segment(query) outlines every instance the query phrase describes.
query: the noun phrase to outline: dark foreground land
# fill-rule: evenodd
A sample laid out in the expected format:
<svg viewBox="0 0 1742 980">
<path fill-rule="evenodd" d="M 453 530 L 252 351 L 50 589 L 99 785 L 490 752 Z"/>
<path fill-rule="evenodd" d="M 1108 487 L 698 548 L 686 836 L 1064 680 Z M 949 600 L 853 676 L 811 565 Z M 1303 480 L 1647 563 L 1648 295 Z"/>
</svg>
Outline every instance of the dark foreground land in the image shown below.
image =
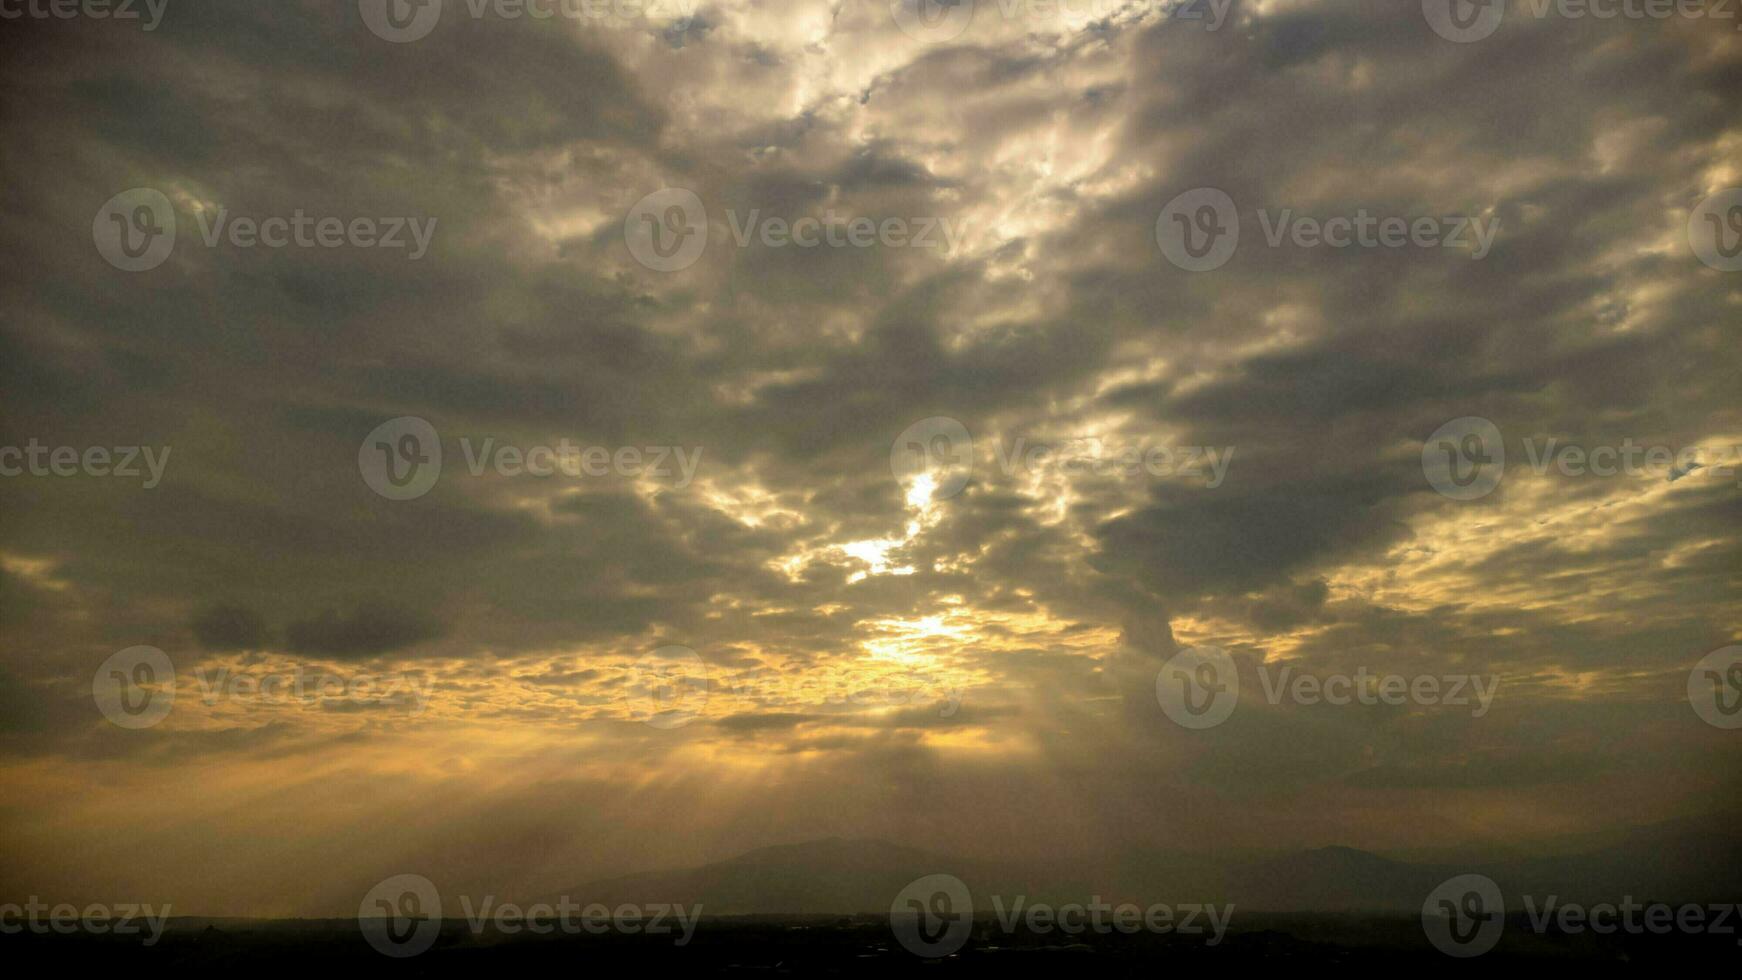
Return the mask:
<svg viewBox="0 0 1742 980">
<path fill-rule="evenodd" d="M 674 976 L 884 976 L 914 974 L 943 977 L 1028 976 L 1157 977 L 1171 971 L 1200 969 L 1334 967 L 1373 973 L 1396 971 L 1470 974 L 1494 968 L 1609 974 L 1695 969 L 1703 976 L 1734 976 L 1742 956 L 1736 935 L 1538 935 L 1521 916 L 1512 918 L 1496 949 L 1470 960 L 1450 958 L 1427 943 L 1418 921 L 1405 917 L 1337 916 L 1253 916 L 1212 946 L 1201 938 L 1158 934 L 1005 935 L 990 919 L 978 920 L 973 938 L 954 956 L 930 961 L 915 957 L 894 941 L 886 917 L 728 917 L 704 919 L 689 944 L 677 947 L 671 937 L 608 935 L 505 936 L 491 931 L 475 935 L 463 920 L 447 920 L 434 946 L 417 955 L 396 960 L 372 949 L 352 920 L 172 920 L 155 946 L 113 936 L 19 934 L 0 937 L 7 960 L 77 970 L 112 970 L 135 976 L 218 973 L 277 976 L 342 969 L 344 976 L 513 976 L 539 971 L 607 976 L 599 971 L 656 969 Z"/>
</svg>

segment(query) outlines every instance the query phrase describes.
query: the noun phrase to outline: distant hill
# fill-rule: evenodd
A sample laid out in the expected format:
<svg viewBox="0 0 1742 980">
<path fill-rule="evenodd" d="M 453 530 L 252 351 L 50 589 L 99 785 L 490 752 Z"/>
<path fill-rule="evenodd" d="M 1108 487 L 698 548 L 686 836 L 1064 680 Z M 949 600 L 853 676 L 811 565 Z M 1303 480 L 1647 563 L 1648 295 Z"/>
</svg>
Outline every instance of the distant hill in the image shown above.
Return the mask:
<svg viewBox="0 0 1742 980">
<path fill-rule="evenodd" d="M 1559 896 L 1561 901 L 1613 902 L 1625 895 L 1666 902 L 1742 900 L 1742 836 L 1735 821 L 1719 820 L 1696 825 L 1680 824 L 1644 828 L 1593 849 L 1567 854 L 1483 862 L 1410 863 L 1340 845 L 1287 853 L 1217 868 L 1186 857 L 1171 861 L 1150 857 L 1099 870 L 1041 859 L 1020 867 L 962 860 L 880 840 L 825 839 L 757 849 L 730 859 L 687 869 L 635 874 L 583 884 L 565 893 L 580 903 L 701 903 L 710 915 L 885 913 L 897 892 L 917 878 L 941 872 L 957 876 L 971 889 L 977 909 L 989 909 L 991 895 L 1057 903 L 1099 896 L 1108 901 L 1161 902 L 1231 901 L 1252 911 L 1417 913 L 1427 892 L 1454 874 L 1477 872 L 1493 877 L 1507 895 Z"/>
<path fill-rule="evenodd" d="M 895 895 L 914 879 L 934 873 L 962 873 L 963 863 L 885 841 L 829 839 L 761 848 L 724 861 L 682 870 L 633 874 L 584 884 L 567 893 L 577 901 L 608 904 L 670 902 L 689 904 L 700 902 L 709 914 L 851 914 L 887 910 Z"/>
</svg>

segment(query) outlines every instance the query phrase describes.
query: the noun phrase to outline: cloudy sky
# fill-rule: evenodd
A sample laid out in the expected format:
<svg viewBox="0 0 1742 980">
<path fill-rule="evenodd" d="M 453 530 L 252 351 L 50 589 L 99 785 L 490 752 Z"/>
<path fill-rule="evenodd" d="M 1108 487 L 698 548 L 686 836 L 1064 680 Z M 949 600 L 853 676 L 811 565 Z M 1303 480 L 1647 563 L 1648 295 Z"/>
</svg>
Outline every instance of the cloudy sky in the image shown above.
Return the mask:
<svg viewBox="0 0 1742 980">
<path fill-rule="evenodd" d="M 24 17 L 3 22 L 0 370 L 0 705 L 0 893 L 68 900 L 168 900 L 185 913 L 348 914 L 373 881 L 410 871 L 477 894 L 534 895 L 615 873 L 702 863 L 766 844 L 865 836 L 977 859 L 1264 851 L 1342 843 L 1397 855 L 1518 848 L 1735 806 L 1742 736 L 1699 712 L 1700 662 L 1742 636 L 1738 400 L 1742 146 L 1742 21 L 1709 17 L 1582 19 L 1516 2 L 1503 21 L 1447 20 L 1414 0 L 981 3 L 972 11 L 869 0 L 536 5 L 548 18 L 477 0 L 426 9 L 342 0 L 138 3 L 139 19 Z M 1235 711 L 1195 729 L 1166 709 L 1170 657 L 1200 646 L 1225 651 L 1241 685 Z M 1270 690 L 1298 675 L 1477 682 L 1492 695 L 1337 705 Z M 1444 451 L 1493 467 L 1475 481 L 1431 464 Z"/>
</svg>

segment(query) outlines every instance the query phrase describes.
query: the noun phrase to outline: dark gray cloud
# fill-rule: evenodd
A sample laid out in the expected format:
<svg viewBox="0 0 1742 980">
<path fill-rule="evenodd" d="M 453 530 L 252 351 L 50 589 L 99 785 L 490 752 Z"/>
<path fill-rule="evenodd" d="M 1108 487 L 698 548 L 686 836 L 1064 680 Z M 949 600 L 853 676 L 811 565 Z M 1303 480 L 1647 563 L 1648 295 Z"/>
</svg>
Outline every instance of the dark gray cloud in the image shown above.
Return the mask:
<svg viewBox="0 0 1742 980">
<path fill-rule="evenodd" d="M 213 812 L 253 808 L 248 761 L 283 768 L 268 795 L 288 809 L 375 799 L 386 827 L 403 799 L 439 799 L 462 815 L 387 853 L 447 849 L 460 880 L 538 882 L 525 841 L 564 840 L 556 886 L 675 857 L 647 843 L 673 829 L 696 861 L 779 839 L 923 832 L 930 847 L 989 855 L 1098 831 L 1108 853 L 1169 846 L 1207 820 L 1237 845 L 1445 846 L 1498 822 L 1540 832 L 1623 819 L 1597 805 L 1633 779 L 1647 820 L 1709 808 L 1736 753 L 1686 710 L 1686 670 L 1738 629 L 1737 486 L 1719 467 L 1614 479 L 1530 472 L 1526 442 L 1720 448 L 1742 442 L 1736 394 L 1738 284 L 1687 248 L 1687 213 L 1712 191 L 1742 183 L 1742 55 L 1727 24 L 1513 18 L 1489 41 L 1453 45 L 1396 0 L 1242 2 L 1220 31 L 1132 10 L 1102 23 L 981 17 L 962 39 L 927 46 L 899 32 L 884 5 L 709 5 L 690 21 L 620 26 L 448 14 L 428 38 L 401 46 L 374 38 L 350 3 L 175 5 L 156 32 L 99 21 L 12 22 L 0 80 L 1 167 L 0 444 L 170 447 L 160 486 L 114 478 L 0 477 L 0 688 L 10 782 L 42 788 L 26 873 L 65 882 L 48 857 L 115 832 L 44 769 L 137 758 L 154 773 L 141 806 L 193 785 L 177 759 L 220 757 Z M 1255 689 L 1260 665 L 1501 675 L 1502 705 L 1483 719 L 1256 704 L 1219 730 L 1190 738 L 1157 710 L 1155 672 L 1180 646 L 1230 648 Z M 187 695 L 159 730 L 115 731 L 90 706 L 91 673 L 114 651 L 146 643 L 169 651 L 184 684 L 199 671 L 347 670 L 429 684 L 420 714 L 343 698 L 312 708 Z M 1268 247 L 1258 213 L 1480 216 L 1499 223 L 1492 251 Z M 383 249 L 206 247 L 199 230 L 220 209 L 233 216 L 407 217 L 436 223 L 423 257 Z M 694 480 L 471 472 L 485 444 L 700 448 Z M 1229 447 L 1224 482 L 1004 464 L 1013 446 L 1093 438 L 1105 446 Z M 794 248 L 733 236 L 751 214 L 789 221 L 829 215 L 957 221 L 954 248 Z M 1422 442 L 1446 420 L 1489 417 L 1506 436 L 1508 476 L 1491 496 L 1462 505 L 1432 492 L 1420 465 Z M 120 273 L 93 249 L 92 217 L 114 193 L 146 185 L 172 198 L 180 229 L 172 257 L 147 273 Z M 1240 251 L 1214 273 L 1175 268 L 1155 243 L 1161 207 L 1199 185 L 1224 189 L 1239 205 Z M 622 233 L 631 206 L 661 186 L 691 188 L 707 209 L 708 247 L 694 266 L 668 275 L 635 261 Z M 706 723 L 667 733 L 627 720 L 640 656 L 673 643 L 693 648 L 709 675 Z M 931 415 L 960 419 L 976 440 L 972 476 L 960 493 L 917 504 L 890 470 L 896 435 Z M 386 500 L 359 473 L 359 444 L 383 421 L 410 414 L 441 433 L 442 479 L 417 500 Z M 296 913 L 332 907 L 344 886 L 298 878 Z M 226 908 L 250 902 L 240 876 L 200 887 Z M 241 855 L 257 825 L 227 824 L 213 854 Z M 336 804 L 312 815 L 339 840 L 359 811 Z M 183 854 L 188 839 L 156 829 L 153 854 Z M 59 839 L 44 829 L 56 805 L 75 818 Z"/>
</svg>

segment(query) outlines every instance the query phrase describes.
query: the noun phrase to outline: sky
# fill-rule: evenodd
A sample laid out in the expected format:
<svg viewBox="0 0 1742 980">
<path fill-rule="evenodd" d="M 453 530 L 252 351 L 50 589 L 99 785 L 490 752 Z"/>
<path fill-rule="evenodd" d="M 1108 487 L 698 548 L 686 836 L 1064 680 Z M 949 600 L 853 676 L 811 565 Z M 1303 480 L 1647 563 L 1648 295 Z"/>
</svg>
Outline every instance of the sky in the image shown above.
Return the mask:
<svg viewBox="0 0 1742 980">
<path fill-rule="evenodd" d="M 1735 807 L 1742 742 L 1724 709 L 1742 631 L 1738 552 L 1742 266 L 1742 21 L 1711 16 L 1593 18 L 1515 2 L 1502 18 L 1398 0 L 928 4 L 810 0 L 508 5 L 168 1 L 124 17 L 24 15 L 6 21 L 0 92 L 0 391 L 0 894 L 70 901 L 148 899 L 205 914 L 348 914 L 374 881 L 412 871 L 474 894 L 536 895 L 606 875 L 698 864 L 776 843 L 861 836 L 984 860 L 1242 854 L 1341 844 L 1396 855 L 1511 852 Z M 1220 719 L 1199 709 L 1237 680 L 1238 698 Z M 1387 701 L 1380 678 L 1433 684 Z"/>
</svg>

